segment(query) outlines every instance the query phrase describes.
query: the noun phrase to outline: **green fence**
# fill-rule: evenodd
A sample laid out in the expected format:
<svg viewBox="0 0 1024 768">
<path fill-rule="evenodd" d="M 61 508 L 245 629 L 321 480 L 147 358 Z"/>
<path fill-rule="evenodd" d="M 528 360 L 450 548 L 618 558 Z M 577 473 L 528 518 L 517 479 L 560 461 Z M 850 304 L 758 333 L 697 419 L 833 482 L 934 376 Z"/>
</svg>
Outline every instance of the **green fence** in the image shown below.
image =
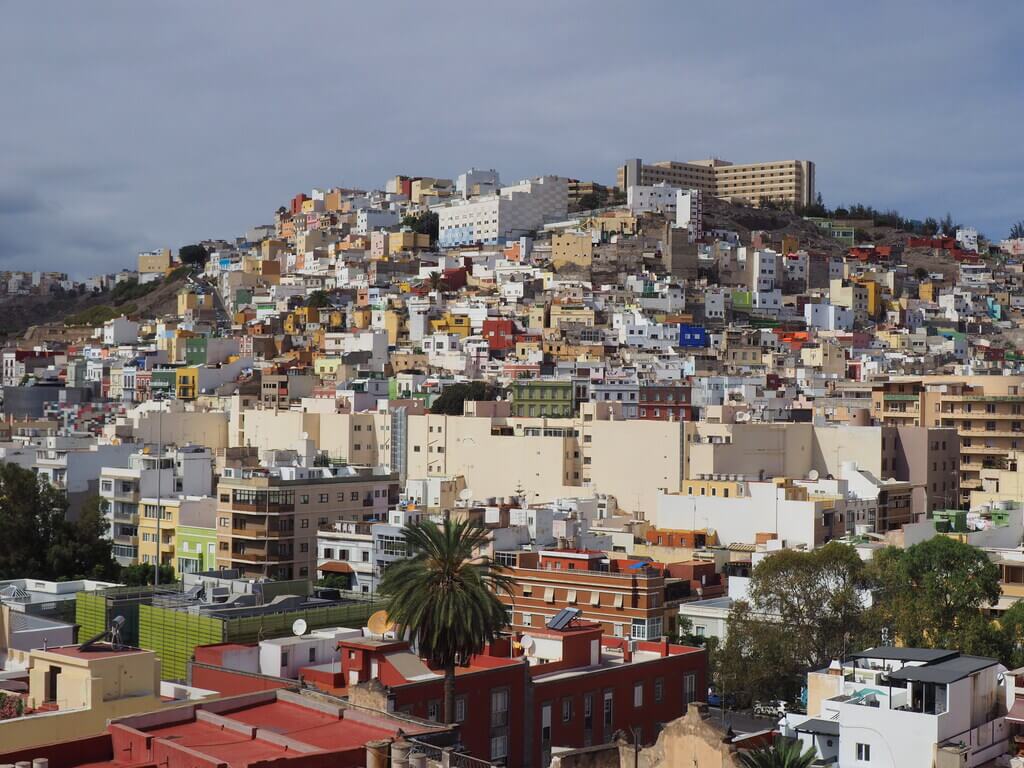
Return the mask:
<svg viewBox="0 0 1024 768">
<path fill-rule="evenodd" d="M 225 642 L 224 622 L 219 619 L 202 616 L 181 610 L 142 605 L 139 610 L 139 646 L 156 652 L 161 661 L 161 677 L 168 680 L 185 680 L 187 672 L 187 665 L 193 655 L 196 646 Z"/>
<path fill-rule="evenodd" d="M 305 620 L 310 630 L 338 626 L 363 627 L 377 606 L 371 600 L 351 603 L 228 619 L 198 615 L 187 611 L 144 605 L 139 606 L 139 647 L 155 651 L 161 660 L 163 678 L 169 680 L 186 680 L 188 662 L 192 660 L 196 646 L 228 642 L 246 644 L 290 635 L 295 621 L 300 618 Z"/>
</svg>

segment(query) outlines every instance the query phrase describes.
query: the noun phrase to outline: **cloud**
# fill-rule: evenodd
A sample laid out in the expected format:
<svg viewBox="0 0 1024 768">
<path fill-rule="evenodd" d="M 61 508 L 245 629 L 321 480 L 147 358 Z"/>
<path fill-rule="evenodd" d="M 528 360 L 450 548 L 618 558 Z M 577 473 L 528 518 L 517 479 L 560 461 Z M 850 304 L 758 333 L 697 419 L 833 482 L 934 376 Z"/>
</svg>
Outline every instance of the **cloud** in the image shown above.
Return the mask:
<svg viewBox="0 0 1024 768">
<path fill-rule="evenodd" d="M 36 205 L 32 211 L 0 210 L 0 265 L 25 268 L 40 264 L 81 274 L 129 266 L 137 250 L 240 234 L 298 191 L 330 184 L 379 186 L 393 173 L 453 176 L 472 165 L 498 168 L 506 180 L 548 172 L 609 182 L 625 157 L 692 159 L 715 155 L 740 162 L 797 157 L 816 160 L 819 189 L 829 203 L 862 201 L 915 216 L 952 214 L 996 236 L 1024 214 L 1024 147 L 1015 135 L 1024 119 L 1024 54 L 1014 37 L 1024 21 L 1024 6 L 1011 1 L 986 4 L 984 14 L 963 4 L 914 2 L 849 6 L 803 3 L 552 3 L 533 0 L 500 7 L 479 2 L 344 4 L 310 1 L 296 14 L 266 0 L 147 6 L 124 0 L 62 6 L 60 26 L 46 7 L 30 3 L 8 5 L 0 31 L 0 93 L 5 94 L 0 136 L 1 193 L 10 205 Z"/>
</svg>

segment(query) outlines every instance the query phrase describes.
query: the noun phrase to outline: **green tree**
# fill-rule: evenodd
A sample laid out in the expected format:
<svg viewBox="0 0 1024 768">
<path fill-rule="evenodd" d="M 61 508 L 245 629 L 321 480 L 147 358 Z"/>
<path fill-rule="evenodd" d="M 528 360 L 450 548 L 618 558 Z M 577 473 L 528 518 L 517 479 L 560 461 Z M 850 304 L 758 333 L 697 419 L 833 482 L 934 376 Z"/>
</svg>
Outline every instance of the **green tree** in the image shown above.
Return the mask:
<svg viewBox="0 0 1024 768">
<path fill-rule="evenodd" d="M 491 401 L 496 399 L 500 390 L 487 382 L 481 381 L 474 381 L 466 383 L 457 383 L 446 386 L 431 406 L 431 414 L 463 415 L 465 401 Z"/>
<path fill-rule="evenodd" d="M 756 697 L 790 697 L 797 691 L 807 670 L 826 666 L 832 659 L 840 658 L 866 636 L 865 605 L 868 584 L 864 564 L 853 548 L 837 542 L 831 542 L 824 547 L 808 552 L 785 549 L 763 559 L 751 573 L 749 601 L 737 601 L 730 612 L 726 640 L 716 652 L 716 668 L 713 674 L 720 689 L 746 693 Z"/>
<path fill-rule="evenodd" d="M 1015 223 L 1011 228 L 1008 237 L 1012 239 L 1024 238 L 1024 219 Z"/>
<path fill-rule="evenodd" d="M 305 307 L 316 308 L 323 308 L 331 306 L 330 298 L 326 292 L 321 290 L 314 290 L 308 297 L 305 302 Z"/>
<path fill-rule="evenodd" d="M 122 568 L 119 581 L 130 586 L 154 585 L 155 565 L 151 564 L 140 563 Z M 172 565 L 160 565 L 160 585 L 172 584 L 177 580 Z"/>
<path fill-rule="evenodd" d="M 878 631 L 885 627 L 902 644 L 910 646 L 958 649 L 968 653 L 991 650 L 993 639 L 980 609 L 995 604 L 1000 594 L 998 567 L 979 549 L 945 536 L 937 536 L 903 550 L 891 546 L 876 553 L 869 568 L 874 587 L 874 602 L 871 612 L 871 621 Z"/>
<path fill-rule="evenodd" d="M 416 215 L 408 215 L 403 218 L 402 225 L 408 227 L 418 234 L 429 234 L 432 243 L 437 242 L 439 231 L 439 217 L 437 213 L 432 211 L 427 211 Z"/>
<path fill-rule="evenodd" d="M 329 573 L 316 583 L 321 587 L 343 590 L 351 590 L 351 578 L 349 574 Z"/>
<path fill-rule="evenodd" d="M 923 267 L 917 267 L 914 272 L 915 277 L 919 281 L 925 280 L 928 276 L 928 270 Z"/>
<path fill-rule="evenodd" d="M 428 276 L 428 284 L 431 291 L 442 291 L 447 287 L 442 273 L 438 271 L 431 271 Z"/>
<path fill-rule="evenodd" d="M 205 247 L 199 244 L 192 244 L 181 247 L 178 252 L 178 257 L 182 264 L 197 265 L 204 265 L 209 257 L 209 254 Z"/>
<path fill-rule="evenodd" d="M 498 596 L 500 592 L 510 593 L 511 581 L 503 567 L 478 554 L 487 541 L 487 531 L 477 523 L 454 521 L 446 517 L 442 524 L 426 522 L 408 525 L 402 530 L 411 557 L 396 562 L 385 571 L 380 586 L 388 618 L 413 637 L 419 653 L 444 671 L 444 723 L 451 724 L 454 718 L 455 666 L 466 663 L 496 637 L 508 623 L 508 612 Z"/>
<path fill-rule="evenodd" d="M 11 463 L 5 463 L 0 466 L 0 542 L 0 579 L 27 578 L 53 578 L 48 557 L 52 546 L 58 540 L 65 525 L 66 501 L 62 494 L 33 472 Z"/>
<path fill-rule="evenodd" d="M 101 580 L 117 580 L 120 569 L 112 555 L 112 543 L 108 536 L 110 525 L 105 515 L 105 502 L 98 496 L 93 496 L 85 502 L 77 520 L 60 526 L 61 531 L 51 548 L 49 559 L 51 571 L 66 578 L 89 578 Z"/>
<path fill-rule="evenodd" d="M 801 741 L 784 738 L 778 735 L 770 746 L 763 746 L 751 751 L 739 753 L 738 757 L 740 764 L 745 768 L 810 768 L 816 758 L 816 751 L 813 747 L 803 752 Z"/>
</svg>

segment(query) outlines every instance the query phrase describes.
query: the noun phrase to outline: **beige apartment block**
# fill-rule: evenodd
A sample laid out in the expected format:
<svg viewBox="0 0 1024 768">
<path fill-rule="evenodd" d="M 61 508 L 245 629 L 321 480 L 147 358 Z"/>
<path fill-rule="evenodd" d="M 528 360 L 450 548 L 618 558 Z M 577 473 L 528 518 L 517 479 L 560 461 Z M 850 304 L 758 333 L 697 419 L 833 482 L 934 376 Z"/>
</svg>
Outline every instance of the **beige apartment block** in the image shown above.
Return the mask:
<svg viewBox="0 0 1024 768">
<path fill-rule="evenodd" d="M 960 504 L 970 503 L 973 491 L 984 491 L 983 471 L 1008 469 L 1013 455 L 1019 450 L 1024 450 L 1024 376 L 983 375 L 979 376 L 936 376 L 902 377 L 877 385 L 873 390 L 872 412 L 876 422 L 884 424 L 905 424 L 909 422 L 955 429 L 959 440 Z"/>
<path fill-rule="evenodd" d="M 663 183 L 684 189 L 697 189 L 708 195 L 756 203 L 764 199 L 801 206 L 811 205 L 815 198 L 815 164 L 806 160 L 788 160 L 758 163 L 736 164 L 720 159 L 711 159 L 685 162 L 667 161 L 645 164 L 640 159 L 630 159 L 617 169 L 616 184 L 618 188 L 624 190 L 633 185 L 651 185 Z"/>
<path fill-rule="evenodd" d="M 683 423 L 614 419 L 585 403 L 582 415 L 575 418 L 525 418 L 472 416 L 416 415 L 408 416 L 407 467 L 408 477 L 451 476 L 463 475 L 475 497 L 510 497 L 523 493 L 531 504 L 568 496 L 591 496 L 599 493 L 614 496 L 620 508 L 645 515 L 654 509 L 659 491 L 678 491 L 682 478 L 683 454 Z"/>
<path fill-rule="evenodd" d="M 290 476 L 304 474 L 301 470 L 288 474 L 292 468 L 283 468 L 284 476 L 257 469 L 240 471 L 231 477 L 223 476 L 217 485 L 217 567 L 239 569 L 246 578 L 288 579 L 312 577 L 316 569 L 318 528 L 340 521 L 366 522 L 385 518 L 389 503 L 389 492 L 398 479 L 391 475 L 374 475 L 368 471 L 336 476 Z"/>
</svg>

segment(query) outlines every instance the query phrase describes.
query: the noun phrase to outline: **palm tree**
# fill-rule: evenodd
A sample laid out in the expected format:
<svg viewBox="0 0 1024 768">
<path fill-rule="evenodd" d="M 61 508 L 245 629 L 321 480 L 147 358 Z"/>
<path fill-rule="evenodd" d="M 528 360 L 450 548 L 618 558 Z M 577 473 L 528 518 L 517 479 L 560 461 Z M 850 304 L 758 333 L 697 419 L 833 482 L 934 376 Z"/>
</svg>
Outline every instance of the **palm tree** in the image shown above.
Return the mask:
<svg viewBox="0 0 1024 768">
<path fill-rule="evenodd" d="M 1024 238 L 1024 219 L 1015 223 L 1012 227 L 1009 234 L 1009 239 L 1013 239 Z"/>
<path fill-rule="evenodd" d="M 444 289 L 445 285 L 443 274 L 437 271 L 433 271 L 429 273 L 428 280 L 431 291 L 439 291 Z"/>
<path fill-rule="evenodd" d="M 745 752 L 738 755 L 739 761 L 743 768 L 809 768 L 816 758 L 816 752 L 813 747 L 801 753 L 801 742 L 781 737 L 776 737 L 772 745 Z"/>
<path fill-rule="evenodd" d="M 402 532 L 411 557 L 396 562 L 385 571 L 380 587 L 389 619 L 405 631 L 415 640 L 419 653 L 444 670 L 444 723 L 451 724 L 454 718 L 455 666 L 468 663 L 470 656 L 481 652 L 509 623 L 508 611 L 498 597 L 499 591 L 510 595 L 512 582 L 502 566 L 476 553 L 487 543 L 487 532 L 480 524 L 463 521 L 455 522 L 446 517 L 441 525 L 429 521 L 407 525 Z"/>
</svg>

